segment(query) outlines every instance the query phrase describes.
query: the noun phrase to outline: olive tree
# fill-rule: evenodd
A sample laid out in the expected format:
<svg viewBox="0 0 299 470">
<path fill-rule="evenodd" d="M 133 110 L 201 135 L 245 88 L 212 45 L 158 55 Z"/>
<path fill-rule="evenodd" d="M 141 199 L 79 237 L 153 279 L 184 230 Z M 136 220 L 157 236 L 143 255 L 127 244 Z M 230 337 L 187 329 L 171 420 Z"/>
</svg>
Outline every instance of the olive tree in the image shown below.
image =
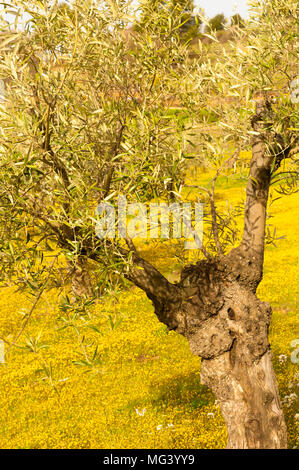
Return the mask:
<svg viewBox="0 0 299 470">
<path fill-rule="evenodd" d="M 206 97 L 206 107 L 218 113 L 217 133 L 212 134 L 208 128 L 198 134 L 198 146 L 219 166 L 215 176 L 206 191 L 210 199 L 212 232 L 214 243 L 201 247 L 204 258 L 197 263 L 183 268 L 178 283 L 171 283 L 156 270 L 134 253 L 133 262 L 143 270 L 132 267 L 128 275 L 129 279 L 145 291 L 152 301 L 158 318 L 170 328 L 186 337 L 193 353 L 201 357 L 201 381 L 212 389 L 220 405 L 227 427 L 229 448 L 283 448 L 287 446 L 286 427 L 272 364 L 268 332 L 271 319 L 271 306 L 257 297 L 256 291 L 263 277 L 263 267 L 266 236 L 267 208 L 270 186 L 280 183 L 280 192 L 287 194 L 296 189 L 298 140 L 296 125 L 298 121 L 297 97 L 293 89 L 297 71 L 296 43 L 298 30 L 295 0 L 280 1 L 252 1 L 250 22 L 245 29 L 237 29 L 235 41 L 227 49 L 218 44 L 216 34 L 211 35 L 215 43 L 216 59 L 201 63 L 192 77 L 194 87 L 198 89 L 199 103 L 203 92 Z M 217 177 L 225 166 L 238 159 L 239 150 L 251 147 L 252 153 L 247 183 L 243 231 L 239 243 L 228 243 L 226 219 L 217 211 L 214 198 Z M 231 156 L 227 157 L 227 149 L 231 149 Z M 285 164 L 286 159 L 290 159 L 290 165 Z"/>
<path fill-rule="evenodd" d="M 53 6 L 40 14 L 41 2 L 33 2 L 36 9 L 30 12 L 32 25 L 25 31 L 15 31 L 15 40 L 9 36 L 4 43 L 0 74 L 11 79 L 8 86 L 9 106 L 2 109 L 1 195 L 5 208 L 1 218 L 8 223 L 2 229 L 7 241 L 7 231 L 14 230 L 15 236 L 10 252 L 25 242 L 17 230 L 26 228 L 27 213 L 40 224 L 40 236 L 50 229 L 58 244 L 89 259 L 106 260 L 112 255 L 122 261 L 126 278 L 143 290 L 152 302 L 158 319 L 169 328 L 186 337 L 193 353 L 201 357 L 201 381 L 212 389 L 220 405 L 227 427 L 229 448 L 284 448 L 287 444 L 286 427 L 271 359 L 268 331 L 271 319 L 271 306 L 257 297 L 256 290 L 262 279 L 269 186 L 280 180 L 286 193 L 292 191 L 297 173 L 295 159 L 297 140 L 295 133 L 296 101 L 289 92 L 296 75 L 296 2 L 292 0 L 257 0 L 252 3 L 251 19 L 243 30 L 235 27 L 236 40 L 227 48 L 219 44 L 215 32 L 209 35 L 215 43 L 215 56 L 194 64 L 190 61 L 187 75 L 184 62 L 171 54 L 177 43 L 173 35 L 166 32 L 180 26 L 165 16 L 147 24 L 152 35 L 158 23 L 160 34 L 155 43 L 149 34 L 121 38 L 127 31 L 119 8 L 124 2 L 100 2 L 101 8 L 90 2 L 83 2 L 62 22 L 56 24 L 57 10 Z M 166 126 L 156 134 L 161 117 L 151 107 L 159 95 L 187 90 L 186 99 L 182 103 L 190 112 L 190 120 L 200 115 L 201 107 L 218 115 L 216 131 L 207 126 L 198 126 L 198 157 L 210 159 L 218 168 L 214 178 L 205 190 L 210 200 L 210 235 L 201 248 L 202 260 L 183 268 L 178 282 L 171 282 L 141 255 L 129 238 L 126 248 L 98 242 L 94 236 L 89 209 L 94 201 L 123 190 L 141 199 L 151 197 L 173 174 L 170 169 L 178 163 L 175 149 L 180 140 L 172 135 L 161 139 Z M 217 177 L 225 166 L 238 159 L 238 152 L 251 146 L 252 155 L 247 182 L 243 233 L 240 240 L 227 236 L 234 218 L 227 221 L 216 207 L 215 200 Z M 293 162 L 293 167 L 281 175 L 280 168 L 287 158 Z M 65 30 L 51 31 L 55 24 L 65 25 Z M 61 72 L 57 58 L 62 55 L 65 62 Z M 131 40 L 137 45 L 123 54 Z M 8 218 L 8 208 L 15 219 Z"/>
<path fill-rule="evenodd" d="M 193 353 L 202 357 L 201 381 L 212 389 L 220 405 L 227 426 L 229 448 L 283 448 L 287 446 L 286 427 L 272 364 L 268 332 L 271 319 L 271 306 L 257 297 L 256 291 L 262 279 L 268 202 L 270 185 L 279 182 L 281 192 L 288 194 L 295 188 L 298 173 L 295 155 L 298 151 L 296 129 L 298 118 L 297 98 L 293 89 L 297 71 L 296 43 L 298 30 L 295 1 L 252 1 L 251 18 L 247 27 L 236 32 L 235 42 L 227 50 L 218 44 L 216 35 L 211 36 L 215 42 L 217 57 L 214 61 L 200 64 L 193 78 L 199 93 L 205 90 L 208 108 L 219 113 L 218 130 L 212 137 L 209 131 L 202 131 L 198 137 L 202 151 L 218 164 L 218 170 L 207 191 L 211 205 L 212 231 L 214 239 L 212 252 L 202 249 L 205 259 L 183 268 L 179 282 L 174 285 L 135 256 L 135 260 L 144 270 L 130 270 L 129 278 L 143 289 L 153 302 L 158 319 L 187 338 Z M 227 243 L 225 219 L 217 211 L 214 200 L 216 178 L 226 164 L 238 158 L 238 151 L 250 147 L 252 152 L 247 184 L 243 233 L 239 243 L 232 247 Z M 236 149 L 228 159 L 225 155 L 227 147 Z M 288 167 L 284 163 L 287 158 L 292 162 Z"/>
</svg>

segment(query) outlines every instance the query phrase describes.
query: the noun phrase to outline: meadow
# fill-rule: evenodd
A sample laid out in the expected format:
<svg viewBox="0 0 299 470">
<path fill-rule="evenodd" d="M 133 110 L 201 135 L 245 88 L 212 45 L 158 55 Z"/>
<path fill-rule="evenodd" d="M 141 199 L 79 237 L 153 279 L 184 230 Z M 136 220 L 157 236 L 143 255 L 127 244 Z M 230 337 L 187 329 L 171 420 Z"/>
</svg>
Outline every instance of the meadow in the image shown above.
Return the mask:
<svg viewBox="0 0 299 470">
<path fill-rule="evenodd" d="M 16 347 L 9 352 L 5 364 L 0 364 L 0 448 L 123 448 L 163 448 L 225 448 L 227 438 L 225 426 L 219 407 L 212 393 L 200 383 L 200 358 L 192 355 L 186 339 L 173 332 L 168 332 L 165 326 L 157 320 L 151 303 L 143 292 L 129 285 L 127 289 L 104 296 L 95 305 L 75 316 L 60 304 L 58 289 L 52 289 L 43 295 Z M 299 447 L 299 429 L 298 396 L 299 372 L 298 365 L 291 362 L 291 341 L 299 337 L 298 300 L 299 289 L 297 279 L 299 259 L 298 237 L 299 193 L 277 199 L 269 207 L 269 224 L 271 232 L 276 225 L 278 241 L 266 247 L 264 279 L 259 287 L 259 297 L 270 302 L 273 309 L 270 337 L 274 365 L 288 428 L 288 447 L 293 448 Z M 30 299 L 12 287 L 1 288 L 0 305 L 0 335 L 10 341 L 14 338 L 31 306 Z M 225 210 L 228 202 L 236 206 L 244 200 L 246 182 L 240 170 L 229 171 L 217 181 L 217 204 Z M 180 262 L 169 250 L 168 243 L 154 242 L 140 246 L 143 255 L 173 281 Z M 204 185 L 213 175 L 213 167 L 190 171 L 186 183 Z M 196 189 L 188 189 L 190 199 L 197 197 Z M 190 263 L 195 253 L 189 252 Z M 238 223 L 242 224 L 242 216 L 238 216 Z"/>
</svg>

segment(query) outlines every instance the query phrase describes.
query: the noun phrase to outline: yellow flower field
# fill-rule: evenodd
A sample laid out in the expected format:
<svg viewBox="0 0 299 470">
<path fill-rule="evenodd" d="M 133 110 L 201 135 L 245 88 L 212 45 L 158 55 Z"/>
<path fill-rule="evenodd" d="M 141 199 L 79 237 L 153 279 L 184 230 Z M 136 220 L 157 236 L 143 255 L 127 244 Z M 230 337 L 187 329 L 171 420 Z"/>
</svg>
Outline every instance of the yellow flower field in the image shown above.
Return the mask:
<svg viewBox="0 0 299 470">
<path fill-rule="evenodd" d="M 34 342 L 40 333 L 39 346 L 46 346 L 34 352 L 16 347 L 9 353 L 5 364 L 0 364 L 0 448 L 223 448 L 226 444 L 226 430 L 219 408 L 212 393 L 200 383 L 200 359 L 191 354 L 186 339 L 166 329 L 155 317 L 152 305 L 143 292 L 133 287 L 110 298 L 104 299 L 91 308 L 89 315 L 74 319 L 73 326 L 62 329 L 56 299 L 58 292 L 52 290 L 43 296 L 18 343 L 24 347 L 26 338 Z M 277 227 L 277 236 L 285 237 L 266 249 L 264 279 L 259 289 L 259 297 L 270 302 L 273 308 L 273 316 L 270 334 L 275 368 L 288 426 L 289 448 L 299 447 L 298 385 L 299 381 L 299 366 L 291 362 L 291 341 L 299 337 L 298 300 L 299 289 L 297 279 L 299 260 L 298 233 L 299 193 L 277 200 L 270 208 L 271 218 L 268 222 Z M 0 335 L 10 341 L 15 337 L 31 304 L 24 294 L 18 293 L 12 288 L 2 288 L 0 299 Z M 218 188 L 219 203 L 223 204 L 226 200 L 236 202 L 244 197 L 244 182 L 235 174 L 229 179 L 221 178 Z M 168 268 L 165 260 L 167 244 L 155 245 L 155 252 L 144 246 L 144 254 L 166 273 Z M 84 355 L 97 357 L 93 367 L 84 366 Z M 207 181 L 208 175 L 199 173 L 198 178 Z M 175 261 L 171 260 L 171 270 L 175 269 Z"/>
</svg>

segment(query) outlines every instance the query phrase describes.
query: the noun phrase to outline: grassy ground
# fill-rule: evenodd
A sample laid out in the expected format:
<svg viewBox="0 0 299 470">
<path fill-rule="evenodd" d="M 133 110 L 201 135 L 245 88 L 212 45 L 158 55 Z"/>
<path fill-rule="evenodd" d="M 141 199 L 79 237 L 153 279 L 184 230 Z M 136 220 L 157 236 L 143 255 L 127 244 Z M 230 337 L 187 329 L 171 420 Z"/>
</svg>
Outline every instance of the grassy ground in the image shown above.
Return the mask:
<svg viewBox="0 0 299 470">
<path fill-rule="evenodd" d="M 0 448 L 223 448 L 226 444 L 226 431 L 219 408 L 212 393 L 200 384 L 200 359 L 192 355 L 184 338 L 167 330 L 155 317 L 151 303 L 139 289 L 133 288 L 99 302 L 88 315 L 74 320 L 71 327 L 61 330 L 56 300 L 57 292 L 53 290 L 44 296 L 26 330 L 26 335 L 35 339 L 40 332 L 39 346 L 46 346 L 33 352 L 17 347 L 10 353 L 6 363 L 0 365 Z M 272 217 L 268 222 L 278 227 L 277 236 L 286 236 L 277 242 L 277 247 L 269 246 L 266 250 L 264 279 L 259 288 L 259 296 L 273 305 L 273 316 L 270 334 L 275 368 L 289 431 L 289 447 L 299 447 L 298 391 L 299 373 L 298 365 L 291 362 L 291 341 L 299 337 L 298 300 L 298 285 L 297 278 L 299 259 L 298 237 L 299 195 L 294 194 L 276 201 L 270 209 Z M 9 340 L 16 334 L 30 305 L 24 295 L 15 293 L 12 288 L 1 289 L 0 304 L 0 334 Z M 236 203 L 244 198 L 244 181 L 237 172 L 229 179 L 222 176 L 217 185 L 217 201 L 224 209 L 226 200 Z M 143 254 L 166 274 L 178 267 L 178 261 L 173 257 L 167 262 L 168 244 L 143 245 Z M 190 181 L 203 184 L 212 176 L 207 171 L 189 174 Z M 94 367 L 87 367 L 86 355 L 89 359 L 94 355 Z M 18 344 L 25 345 L 25 335 Z"/>
</svg>

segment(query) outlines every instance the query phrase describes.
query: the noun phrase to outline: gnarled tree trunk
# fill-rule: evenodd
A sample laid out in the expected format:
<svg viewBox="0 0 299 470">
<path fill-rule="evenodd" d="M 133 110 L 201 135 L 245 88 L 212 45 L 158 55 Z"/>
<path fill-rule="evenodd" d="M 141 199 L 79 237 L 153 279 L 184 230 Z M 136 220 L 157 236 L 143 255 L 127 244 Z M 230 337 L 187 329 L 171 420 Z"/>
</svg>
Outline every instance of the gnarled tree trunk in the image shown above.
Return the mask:
<svg viewBox="0 0 299 470">
<path fill-rule="evenodd" d="M 264 123 L 269 117 L 269 103 L 260 101 L 257 105 L 257 112 L 252 122 L 253 127 L 256 132 L 252 148 L 252 158 L 248 182 L 243 239 L 239 247 L 233 249 L 225 256 L 220 249 L 216 258 L 208 257 L 194 265 L 183 268 L 179 282 L 172 284 L 151 265 L 139 257 L 137 252 L 133 250 L 133 260 L 134 264 L 127 277 L 144 291 L 152 301 L 158 318 L 170 328 L 185 336 L 188 340 L 192 352 L 202 358 L 201 381 L 212 389 L 220 405 L 227 426 L 228 436 L 228 448 L 285 448 L 287 444 L 286 426 L 279 397 L 277 384 L 272 365 L 268 333 L 271 316 L 271 308 L 268 303 L 260 301 L 256 295 L 257 288 L 262 279 L 265 237 L 266 209 L 272 168 L 280 163 L 282 156 L 280 151 L 278 158 L 266 144 L 271 137 L 264 130 Z M 290 148 L 286 147 L 284 158 L 288 155 Z"/>
<path fill-rule="evenodd" d="M 269 304 L 258 299 L 255 293 L 260 277 L 256 260 L 243 246 L 220 258 L 201 261 L 195 265 L 185 268 L 181 274 L 181 280 L 176 284 L 171 284 L 164 278 L 157 279 L 160 273 L 153 271 L 154 267 L 149 267 L 144 260 L 138 260 L 136 255 L 135 262 L 142 266 L 144 278 L 140 277 L 139 273 L 133 271 L 129 276 L 139 286 L 147 284 L 146 294 L 153 302 L 157 316 L 170 329 L 175 330 L 187 338 L 192 352 L 202 358 L 201 375 L 202 383 L 210 387 L 213 391 L 220 405 L 227 427 L 229 448 L 283 448 L 287 447 L 286 427 L 280 402 L 276 380 L 272 366 L 268 332 L 271 316 L 271 308 Z M 151 283 L 145 280 L 146 275 L 150 276 Z"/>
</svg>

